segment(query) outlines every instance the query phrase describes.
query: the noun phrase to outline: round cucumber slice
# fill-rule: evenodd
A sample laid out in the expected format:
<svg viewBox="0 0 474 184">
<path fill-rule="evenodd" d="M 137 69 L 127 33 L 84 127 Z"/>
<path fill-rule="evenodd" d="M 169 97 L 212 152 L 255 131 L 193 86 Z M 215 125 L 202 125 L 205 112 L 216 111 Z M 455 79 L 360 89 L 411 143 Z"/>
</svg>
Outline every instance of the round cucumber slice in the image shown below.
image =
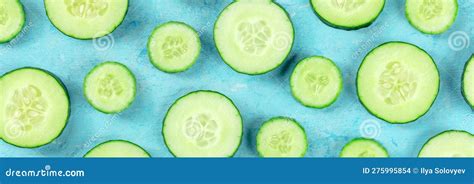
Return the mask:
<svg viewBox="0 0 474 184">
<path fill-rule="evenodd" d="M 332 104 L 337 98 L 343 86 L 341 73 L 337 66 L 330 59 L 319 56 L 314 56 L 303 60 L 297 64 L 290 78 L 290 85 L 293 96 L 302 104 L 309 107 L 320 108 L 324 108 Z"/>
<path fill-rule="evenodd" d="M 217 49 L 224 62 L 236 71 L 243 74 L 256 75 L 266 73 L 276 68 L 282 64 L 289 54 L 293 45 L 294 35 L 293 25 L 285 10 L 277 4 L 269 0 L 240 0 L 232 3 L 223 10 L 216 21 L 214 29 L 214 38 Z"/>
<path fill-rule="evenodd" d="M 84 156 L 85 157 L 109 157 L 107 158 L 116 157 L 120 157 L 122 158 L 127 157 L 150 157 L 150 154 L 148 153 L 142 148 L 138 145 L 128 141 L 122 140 L 111 140 L 102 143 L 96 146 L 87 152 Z"/>
<path fill-rule="evenodd" d="M 283 117 L 275 117 L 265 122 L 262 126 L 258 132 L 257 137 L 257 150 L 260 156 L 265 157 L 303 157 L 306 153 L 308 145 L 307 138 L 304 128 L 296 121 L 294 119 Z"/>
<path fill-rule="evenodd" d="M 441 132 L 441 133 L 429 139 L 424 145 L 417 156 L 421 157 L 474 157 L 474 135 L 466 131 L 452 130 Z"/>
<path fill-rule="evenodd" d="M 195 63 L 200 53 L 201 45 L 198 33 L 193 28 L 186 24 L 181 22 L 168 22 L 157 27 L 153 32 L 149 39 L 147 46 L 150 60 L 153 65 L 164 72 L 173 73 L 185 71 Z"/>
<path fill-rule="evenodd" d="M 136 92 L 136 81 L 132 72 L 123 64 L 116 62 L 112 62 L 108 61 L 100 64 L 94 67 L 86 76 L 84 82 L 84 93 L 87 100 L 94 108 L 104 113 L 117 113 L 122 111 L 129 107 L 135 98 Z"/>
<path fill-rule="evenodd" d="M 381 45 L 370 51 L 364 59 L 359 69 L 357 76 L 357 90 L 359 98 L 364 107 L 372 114 L 381 119 L 391 123 L 408 123 L 414 121 L 425 114 L 429 110 L 437 96 L 440 82 L 438 69 L 432 58 L 422 49 L 412 44 L 401 42 L 389 42 Z"/>
<path fill-rule="evenodd" d="M 362 0 L 311 0 L 311 4 L 316 15 L 326 24 L 332 27 L 340 29 L 349 30 L 354 30 L 362 28 L 367 27 L 372 24 L 383 10 L 385 2 L 385 0 L 374 0 L 370 1 Z"/>
<path fill-rule="evenodd" d="M 16 37 L 19 34 L 23 27 L 25 22 L 25 15 L 22 4 L 21 4 L 19 0 L 4 0 L 1 2 L 0 9 L 0 43 L 4 43 L 9 41 Z"/>
<path fill-rule="evenodd" d="M 0 79 L 2 99 L 0 105 L 1 118 L 0 125 L 1 138 L 6 142 L 19 147 L 32 148 L 42 146 L 51 142 L 60 135 L 67 123 L 70 112 L 70 103 L 68 94 L 66 88 L 60 80 L 50 72 L 37 68 L 31 68 L 27 67 L 14 70 L 7 73 Z"/>
<path fill-rule="evenodd" d="M 439 34 L 445 32 L 453 24 L 455 20 L 457 15 L 458 7 L 457 0 L 406 0 L 405 9 L 405 13 L 408 20 L 410 24 L 418 30 L 424 33 L 429 34 Z"/>
<path fill-rule="evenodd" d="M 378 142 L 372 139 L 361 138 L 357 138 L 352 140 L 344 146 L 340 154 L 340 157 L 352 157 L 350 158 L 359 157 L 389 157 L 389 155 L 385 148 Z"/>
<path fill-rule="evenodd" d="M 177 157 L 230 157 L 234 155 L 240 145 L 242 137 L 243 129 L 242 119 L 238 110 L 231 100 L 225 96 L 217 92 L 211 91 L 195 91 L 184 96 L 175 101 L 168 111 L 164 120 L 162 132 L 166 146 L 173 155 Z"/>
<path fill-rule="evenodd" d="M 91 39 L 104 36 L 112 32 L 121 24 L 124 19 L 128 9 L 128 0 L 44 0 L 44 4 L 48 18 L 57 29 L 66 35 L 78 39 Z"/>
<path fill-rule="evenodd" d="M 464 97 L 470 106 L 474 109 L 474 54 L 473 54 L 467 63 L 466 63 L 463 76 L 462 83 L 462 92 Z"/>
</svg>

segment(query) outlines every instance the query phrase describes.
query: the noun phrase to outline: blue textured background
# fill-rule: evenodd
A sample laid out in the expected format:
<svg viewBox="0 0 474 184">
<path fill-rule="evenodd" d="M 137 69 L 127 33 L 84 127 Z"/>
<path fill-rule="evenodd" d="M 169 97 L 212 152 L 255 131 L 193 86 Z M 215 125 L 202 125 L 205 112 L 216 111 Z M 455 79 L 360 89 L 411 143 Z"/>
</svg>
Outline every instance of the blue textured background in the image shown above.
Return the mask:
<svg viewBox="0 0 474 184">
<path fill-rule="evenodd" d="M 380 141 L 394 157 L 415 157 L 423 144 L 431 136 L 448 129 L 460 129 L 474 133 L 474 113 L 465 102 L 460 91 L 461 77 L 464 64 L 473 51 L 474 44 L 470 43 L 474 34 L 474 0 L 459 0 L 459 12 L 456 22 L 447 32 L 435 36 L 422 34 L 410 26 L 404 15 L 404 1 L 387 0 L 386 6 L 378 19 L 368 28 L 352 31 L 339 30 L 326 26 L 314 14 L 307 0 L 277 0 L 290 14 L 296 33 L 294 47 L 287 61 L 277 69 L 265 75 L 249 76 L 239 74 L 223 63 L 214 46 L 212 29 L 219 12 L 231 1 L 215 0 L 134 0 L 130 1 L 129 11 L 122 25 L 108 37 L 104 37 L 94 45 L 93 41 L 82 41 L 67 37 L 54 28 L 47 18 L 42 1 L 32 0 L 23 0 L 27 17 L 26 27 L 14 41 L 0 46 L 0 74 L 24 66 L 38 67 L 51 71 L 61 78 L 69 90 L 72 112 L 67 126 L 61 136 L 52 143 L 35 149 L 18 148 L 0 141 L 0 156 L 32 156 L 36 157 L 51 156 L 81 156 L 98 143 L 112 139 L 126 139 L 141 145 L 155 157 L 171 157 L 164 144 L 161 134 L 162 120 L 171 103 L 179 97 L 193 90 L 208 89 L 219 91 L 231 98 L 240 110 L 244 121 L 244 138 L 236 156 L 257 156 L 255 149 L 255 134 L 263 121 L 274 116 L 287 116 L 297 119 L 306 129 L 310 144 L 307 157 L 337 157 L 343 145 L 352 138 L 369 135 Z M 361 60 L 370 49 L 382 43 L 394 40 L 411 42 L 425 49 L 435 60 L 440 70 L 441 84 L 439 95 L 430 111 L 416 122 L 402 125 L 389 124 L 370 115 L 358 101 L 355 84 L 355 75 Z M 171 19 L 188 23 L 200 33 L 203 46 L 199 60 L 190 70 L 179 74 L 166 74 L 154 68 L 149 62 L 146 47 L 147 40 L 154 27 Z M 334 60 L 343 72 L 344 88 L 338 100 L 330 107 L 322 110 L 306 108 L 292 98 L 288 83 L 288 78 L 297 61 L 312 55 L 322 55 Z M 89 70 L 97 64 L 107 60 L 119 61 L 128 66 L 136 76 L 138 84 L 137 98 L 128 110 L 116 115 L 107 115 L 94 110 L 86 101 L 82 92 L 83 79 Z M 363 126 L 364 122 L 372 123 L 374 128 Z"/>
</svg>

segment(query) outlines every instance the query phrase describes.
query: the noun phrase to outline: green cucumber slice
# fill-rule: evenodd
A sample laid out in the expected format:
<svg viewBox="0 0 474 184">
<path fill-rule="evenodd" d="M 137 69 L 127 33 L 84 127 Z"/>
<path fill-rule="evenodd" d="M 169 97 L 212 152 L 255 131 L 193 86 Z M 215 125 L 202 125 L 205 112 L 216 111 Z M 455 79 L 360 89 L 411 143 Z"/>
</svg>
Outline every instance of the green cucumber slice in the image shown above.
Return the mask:
<svg viewBox="0 0 474 184">
<path fill-rule="evenodd" d="M 464 97 L 470 106 L 474 109 L 474 54 L 473 54 L 466 64 L 465 67 L 462 82 L 462 93 Z"/>
<path fill-rule="evenodd" d="M 195 63 L 200 53 L 201 45 L 198 33 L 193 28 L 186 24 L 181 22 L 168 22 L 157 27 L 153 32 L 149 39 L 147 47 L 150 60 L 153 65 L 164 72 L 173 73 L 185 71 Z"/>
<path fill-rule="evenodd" d="M 252 75 L 264 74 L 276 68 L 282 64 L 289 54 L 293 45 L 294 35 L 293 25 L 286 12 L 283 8 L 274 2 L 269 0 L 242 0 L 235 1 L 226 7 L 219 16 L 215 24 L 214 31 L 214 40 L 218 51 L 224 62 L 237 72 Z"/>
<path fill-rule="evenodd" d="M 4 141 L 8 143 L 19 147 L 32 148 L 42 146 L 51 142 L 59 136 L 65 127 L 70 113 L 70 103 L 68 94 L 66 88 L 60 80 L 50 72 L 37 68 L 31 68 L 27 67 L 14 70 L 7 73 L 0 78 L 2 100 L 0 104 L 0 111 L 1 115 L 0 128 L 1 136 Z"/>
<path fill-rule="evenodd" d="M 340 29 L 349 30 L 354 30 L 362 28 L 367 27 L 372 24 L 380 14 L 384 8 L 385 0 L 374 0 L 370 1 L 362 0 L 311 0 L 311 4 L 315 13 L 320 19 L 323 22 L 329 26 Z"/>
<path fill-rule="evenodd" d="M 19 34 L 23 27 L 25 22 L 25 13 L 23 9 L 23 7 L 20 1 L 18 0 L 3 0 L 2 2 L 1 0 L 0 11 L 0 43 L 4 43 L 9 41 L 16 37 Z"/>
<path fill-rule="evenodd" d="M 421 157 L 474 157 L 474 135 L 470 133 L 465 131 L 455 130 L 449 130 L 440 133 L 429 139 L 424 145 L 417 156 Z"/>
<path fill-rule="evenodd" d="M 293 96 L 302 104 L 309 107 L 320 108 L 324 108 L 332 104 L 337 98 L 341 90 L 343 85 L 341 72 L 335 64 L 334 62 L 327 58 L 319 56 L 313 56 L 303 60 L 297 64 L 290 78 L 290 85 Z"/>
<path fill-rule="evenodd" d="M 230 157 L 234 155 L 238 148 L 241 142 L 243 131 L 242 119 L 238 110 L 231 100 L 225 96 L 217 92 L 211 91 L 195 91 L 181 97 L 175 101 L 168 111 L 164 119 L 162 132 L 166 146 L 173 155 L 177 157 Z"/>
<path fill-rule="evenodd" d="M 134 143 L 128 141 L 122 140 L 111 140 L 99 144 L 87 152 L 84 156 L 85 157 L 107 157 L 109 158 L 114 157 L 118 157 L 122 158 L 127 157 L 151 157 L 149 156 L 151 155 L 138 145 Z"/>
<path fill-rule="evenodd" d="M 357 157 L 389 157 L 389 155 L 385 148 L 378 142 L 372 139 L 361 138 L 357 138 L 352 140 L 344 146 L 340 154 L 340 157 L 348 157 L 352 158 Z"/>
<path fill-rule="evenodd" d="M 403 42 L 387 42 L 375 48 L 367 54 L 360 66 L 357 76 L 357 90 L 359 98 L 364 107 L 372 114 L 377 117 L 390 123 L 408 123 L 414 121 L 425 114 L 429 110 L 437 96 L 440 82 L 438 69 L 430 55 L 420 48 L 414 45 Z"/>
<path fill-rule="evenodd" d="M 124 19 L 128 9 L 128 0 L 52 0 L 44 0 L 44 4 L 48 18 L 57 29 L 66 35 L 78 39 L 91 39 L 104 36 L 112 32 L 121 24 Z"/>
<path fill-rule="evenodd" d="M 87 100 L 94 108 L 101 112 L 109 114 L 112 113 L 117 113 L 122 111 L 129 107 L 135 98 L 136 92 L 136 81 L 132 72 L 123 64 L 109 61 L 100 64 L 94 67 L 86 76 L 84 82 L 84 93 Z"/>
<path fill-rule="evenodd" d="M 405 9 L 405 14 L 409 22 L 413 27 L 422 32 L 428 34 L 439 34 L 444 32 L 449 29 L 454 22 L 457 16 L 458 7 L 457 0 L 406 0 Z"/>
<path fill-rule="evenodd" d="M 306 153 L 308 145 L 307 138 L 304 128 L 295 120 L 290 118 L 282 117 L 275 117 L 267 121 L 263 124 L 258 132 L 257 137 L 257 150 L 260 156 L 265 157 L 303 157 Z"/>
</svg>

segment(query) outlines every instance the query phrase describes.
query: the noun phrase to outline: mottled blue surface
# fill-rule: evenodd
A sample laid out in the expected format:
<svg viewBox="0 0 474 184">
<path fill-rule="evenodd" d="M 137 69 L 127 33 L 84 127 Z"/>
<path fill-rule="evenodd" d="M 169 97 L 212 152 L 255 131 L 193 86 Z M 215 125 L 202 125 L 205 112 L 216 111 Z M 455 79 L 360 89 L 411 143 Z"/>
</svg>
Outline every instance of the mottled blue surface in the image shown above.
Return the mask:
<svg viewBox="0 0 474 184">
<path fill-rule="evenodd" d="M 27 26 L 13 43 L 0 45 L 0 74 L 24 66 L 33 66 L 49 70 L 61 78 L 69 90 L 72 112 L 67 126 L 61 136 L 52 143 L 35 149 L 18 148 L 0 141 L 0 156 L 67 156 L 81 156 L 98 143 L 112 139 L 126 139 L 141 145 L 155 157 L 171 157 L 165 146 L 161 133 L 162 121 L 167 110 L 175 99 L 193 90 L 204 89 L 216 90 L 230 97 L 240 110 L 244 121 L 244 135 L 242 144 L 236 155 L 240 157 L 257 156 L 255 149 L 255 134 L 263 121 L 274 116 L 287 116 L 297 119 L 307 131 L 310 146 L 307 157 L 336 157 L 343 145 L 353 138 L 368 135 L 380 141 L 394 157 L 414 157 L 428 138 L 444 130 L 453 129 L 466 130 L 474 134 L 474 113 L 465 102 L 460 91 L 461 78 L 464 63 L 474 50 L 474 0 L 459 0 L 459 12 L 456 22 L 447 32 L 436 36 L 422 34 L 410 26 L 404 15 L 404 1 L 388 0 L 380 17 L 368 28 L 352 31 L 339 30 L 326 26 L 314 14 L 307 0 L 277 0 L 289 13 L 294 24 L 296 35 L 294 47 L 287 61 L 277 69 L 265 75 L 251 76 L 236 73 L 221 60 L 215 48 L 212 29 L 219 12 L 231 1 L 213 0 L 130 0 L 129 11 L 123 23 L 109 38 L 110 47 L 95 47 L 92 41 L 81 41 L 62 35 L 47 19 L 42 1 L 32 0 L 22 0 L 26 10 Z M 369 50 L 382 43 L 395 40 L 410 42 L 422 47 L 434 58 L 440 70 L 441 82 L 439 95 L 430 111 L 416 122 L 402 125 L 389 124 L 370 115 L 358 101 L 355 84 L 355 76 L 362 59 Z M 154 68 L 148 59 L 146 47 L 147 39 L 155 26 L 170 20 L 176 20 L 188 23 L 200 32 L 203 45 L 199 60 L 190 70 L 179 74 L 166 74 Z M 312 55 L 322 55 L 334 60 L 343 72 L 344 88 L 338 100 L 331 107 L 321 110 L 304 107 L 291 97 L 288 78 L 297 61 Z M 109 60 L 119 61 L 128 66 L 136 76 L 138 84 L 137 97 L 129 109 L 117 115 L 106 115 L 95 110 L 85 100 L 82 90 L 83 79 L 89 70 L 97 64 Z M 375 124 L 375 132 L 360 133 L 363 122 Z M 453 37 L 450 48 L 449 36 Z M 102 41 L 107 44 L 106 36 Z"/>
</svg>

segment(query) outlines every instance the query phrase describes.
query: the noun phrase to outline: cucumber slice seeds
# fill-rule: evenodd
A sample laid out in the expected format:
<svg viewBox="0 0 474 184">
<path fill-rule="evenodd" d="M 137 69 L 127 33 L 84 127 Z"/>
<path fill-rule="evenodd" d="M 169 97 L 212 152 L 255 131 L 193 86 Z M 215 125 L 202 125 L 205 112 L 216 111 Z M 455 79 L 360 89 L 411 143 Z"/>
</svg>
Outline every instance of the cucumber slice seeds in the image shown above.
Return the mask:
<svg viewBox="0 0 474 184">
<path fill-rule="evenodd" d="M 168 22 L 157 27 L 153 32 L 149 39 L 147 46 L 150 60 L 153 65 L 164 72 L 173 73 L 185 71 L 193 65 L 199 56 L 201 45 L 198 33 L 193 28 L 186 24 L 181 22 Z"/>
<path fill-rule="evenodd" d="M 20 1 L 18 0 L 2 0 L 0 4 L 0 43 L 4 43 L 9 41 L 16 37 L 21 31 L 24 25 L 25 21 L 25 13 L 23 9 L 23 7 Z"/>
<path fill-rule="evenodd" d="M 306 153 L 308 145 L 307 138 L 304 128 L 296 121 L 294 119 L 283 117 L 276 117 L 267 121 L 263 124 L 258 132 L 257 137 L 257 150 L 260 156 L 265 157 L 303 157 Z"/>
<path fill-rule="evenodd" d="M 405 13 L 408 20 L 411 25 L 418 30 L 424 33 L 429 34 L 439 34 L 444 32 L 449 29 L 454 22 L 457 16 L 458 7 L 457 0 L 406 0 L 405 9 Z"/>
<path fill-rule="evenodd" d="M 421 157 L 474 157 L 474 135 L 470 133 L 465 131 L 453 130 L 449 130 L 440 133 L 437 135 L 429 139 L 424 145 L 420 151 L 418 156 Z"/>
<path fill-rule="evenodd" d="M 348 157 L 352 158 L 357 157 L 364 157 L 368 158 L 375 157 L 389 157 L 389 155 L 385 148 L 378 142 L 372 139 L 361 138 L 357 138 L 352 140 L 344 146 L 340 154 L 340 157 Z"/>
<path fill-rule="evenodd" d="M 101 143 L 90 150 L 83 156 L 86 157 L 103 157 L 107 158 L 116 157 L 122 158 L 129 157 L 150 157 L 149 153 L 148 153 L 142 148 L 136 144 L 128 141 L 122 140 L 112 140 Z"/>
</svg>

